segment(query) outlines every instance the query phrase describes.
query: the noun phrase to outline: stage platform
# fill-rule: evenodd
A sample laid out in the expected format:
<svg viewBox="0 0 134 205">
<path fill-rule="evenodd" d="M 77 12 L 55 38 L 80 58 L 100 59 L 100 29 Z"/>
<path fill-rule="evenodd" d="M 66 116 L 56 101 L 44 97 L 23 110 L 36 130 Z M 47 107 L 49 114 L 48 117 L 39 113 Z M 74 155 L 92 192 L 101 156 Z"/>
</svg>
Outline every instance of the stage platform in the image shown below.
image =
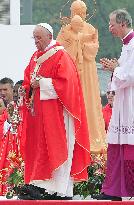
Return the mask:
<svg viewBox="0 0 134 205">
<path fill-rule="evenodd" d="M 83 200 L 73 201 L 75 200 L 71 201 L 66 201 L 60 200 L 54 201 L 56 200 L 52 201 L 54 200 L 49 201 L 45 200 L 41 201 L 37 200 L 28 200 L 30 201 L 26 200 L 0 200 L 0 205 L 113 205 L 111 204 L 116 205 L 134 205 L 134 201 L 124 201 L 120 202 L 116 201 L 88 201 Z"/>
</svg>

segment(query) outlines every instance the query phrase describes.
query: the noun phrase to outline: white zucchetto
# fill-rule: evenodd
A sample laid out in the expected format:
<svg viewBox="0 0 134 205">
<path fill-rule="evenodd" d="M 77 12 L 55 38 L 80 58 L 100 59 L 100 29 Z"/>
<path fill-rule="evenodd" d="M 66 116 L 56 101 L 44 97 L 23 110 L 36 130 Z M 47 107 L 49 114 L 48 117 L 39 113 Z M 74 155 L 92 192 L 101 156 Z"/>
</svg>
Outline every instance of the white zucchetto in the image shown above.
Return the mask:
<svg viewBox="0 0 134 205">
<path fill-rule="evenodd" d="M 41 23 L 37 24 L 37 25 L 47 29 L 53 36 L 53 28 L 47 23 Z"/>
</svg>

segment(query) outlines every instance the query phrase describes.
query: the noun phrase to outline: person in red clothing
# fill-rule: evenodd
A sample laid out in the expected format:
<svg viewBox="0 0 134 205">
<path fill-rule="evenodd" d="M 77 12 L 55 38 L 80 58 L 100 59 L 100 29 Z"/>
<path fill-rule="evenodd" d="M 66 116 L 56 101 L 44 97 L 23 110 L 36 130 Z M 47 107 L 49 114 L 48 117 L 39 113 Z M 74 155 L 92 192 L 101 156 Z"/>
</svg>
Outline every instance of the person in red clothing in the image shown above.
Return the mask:
<svg viewBox="0 0 134 205">
<path fill-rule="evenodd" d="M 108 102 L 106 106 L 105 107 L 104 106 L 102 110 L 105 123 L 105 129 L 107 132 L 109 124 L 111 118 L 112 112 L 113 103 L 115 94 L 115 91 L 108 91 L 107 94 L 107 98 Z"/>
<path fill-rule="evenodd" d="M 20 123 L 19 115 L 19 111 L 17 106 L 13 101 L 13 81 L 9 78 L 4 78 L 0 80 L 0 97 L 1 95 L 0 102 L 0 195 L 5 195 L 8 191 L 9 185 L 7 181 L 9 177 L 13 170 L 11 166 L 11 161 L 10 159 L 14 157 L 15 158 L 20 157 L 19 138 L 19 136 L 21 131 L 18 126 Z"/>
<path fill-rule="evenodd" d="M 9 129 L 10 129 L 10 124 L 8 121 L 8 115 L 7 108 L 6 108 L 8 103 L 12 102 L 13 98 L 13 81 L 9 78 L 4 78 L 0 80 L 0 95 L 1 99 L 0 102 L 1 106 L 0 113 L 0 195 L 5 195 L 7 191 L 7 184 L 6 184 L 8 172 L 9 165 L 7 161 L 7 157 L 9 149 L 8 150 L 8 146 L 9 148 L 8 143 L 9 145 L 8 140 L 9 142 L 8 137 L 9 135 L 7 134 Z"/>
<path fill-rule="evenodd" d="M 87 167 L 90 165 L 90 151 L 89 136 L 85 110 L 81 87 L 76 67 L 73 61 L 69 55 L 60 44 L 53 40 L 53 29 L 48 23 L 41 23 L 36 26 L 33 32 L 33 36 L 37 50 L 32 56 L 29 64 L 26 69 L 24 74 L 23 93 L 25 90 L 24 103 L 28 109 L 27 120 L 27 125 L 25 149 L 25 184 L 20 190 L 19 199 L 71 199 L 73 195 L 73 181 L 84 181 L 88 179 Z M 39 196 L 39 190 L 41 191 Z"/>
<path fill-rule="evenodd" d="M 0 97 L 0 147 L 1 145 L 2 138 L 3 136 L 4 122 L 6 121 L 7 117 L 6 106 L 2 97 Z"/>
<path fill-rule="evenodd" d="M 18 135 L 19 133 L 20 146 L 20 150 L 21 156 L 23 159 L 24 161 L 24 151 L 25 137 L 26 128 L 25 126 L 27 125 L 25 125 L 26 111 L 25 113 L 23 112 L 24 110 L 22 99 L 21 92 L 20 92 L 23 81 L 24 80 L 20 80 L 16 82 L 14 86 L 13 95 L 13 99 L 15 103 L 19 110 L 19 114 L 21 121 L 19 124 L 18 131 L 19 131 Z M 23 115 L 24 113 L 25 115 Z"/>
</svg>

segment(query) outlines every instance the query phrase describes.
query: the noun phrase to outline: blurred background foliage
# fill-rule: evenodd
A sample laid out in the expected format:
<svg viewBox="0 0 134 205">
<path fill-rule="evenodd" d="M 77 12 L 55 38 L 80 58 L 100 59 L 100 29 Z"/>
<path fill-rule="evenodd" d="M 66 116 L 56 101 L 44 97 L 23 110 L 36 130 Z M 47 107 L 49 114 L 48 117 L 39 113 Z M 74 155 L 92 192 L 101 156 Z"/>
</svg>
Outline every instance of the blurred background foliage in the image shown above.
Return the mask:
<svg viewBox="0 0 134 205">
<path fill-rule="evenodd" d="M 121 43 L 119 39 L 116 39 L 112 37 L 108 30 L 108 26 L 109 20 L 108 16 L 110 12 L 116 9 L 121 8 L 126 8 L 130 13 L 133 19 L 134 19 L 134 14 L 133 10 L 134 6 L 134 1 L 132 0 L 96 0 L 96 5 L 95 7 L 94 0 L 83 0 L 86 4 L 88 9 L 88 13 L 90 17 L 93 13 L 93 12 L 96 7 L 96 14 L 89 20 L 87 22 L 92 24 L 93 26 L 97 28 L 99 32 L 99 36 L 100 48 L 97 57 L 97 62 L 99 62 L 99 59 L 105 56 L 110 58 L 115 57 L 119 57 L 121 47 Z M 54 29 L 54 35 L 56 39 L 56 37 L 61 27 L 60 14 L 61 8 L 66 4 L 68 0 L 20 0 L 20 5 L 21 17 L 20 15 L 21 24 L 36 24 L 40 22 L 46 22 L 52 25 Z M 0 0 L 0 24 L 10 24 L 9 13 L 10 15 L 10 0 Z M 64 8 L 63 13 L 62 11 L 62 16 L 70 16 L 70 6 L 73 1 L 74 0 L 71 0 Z"/>
<path fill-rule="evenodd" d="M 99 36 L 100 48 L 97 57 L 97 62 L 99 62 L 99 59 L 105 56 L 106 57 L 110 58 L 114 57 L 118 58 L 120 54 L 121 45 L 121 41 L 112 37 L 108 30 L 108 26 L 109 20 L 108 16 L 110 12 L 116 9 L 121 8 L 126 8 L 130 13 L 133 19 L 134 19 L 134 14 L 133 10 L 134 6 L 134 1 L 132 0 L 96 0 L 96 6 L 95 6 L 94 2 L 95 0 L 83 0 L 86 4 L 88 9 L 88 13 L 90 17 L 93 13 L 94 9 L 96 8 L 96 14 L 89 20 L 87 22 L 92 24 L 93 26 L 97 28 L 99 32 Z M 68 0 L 20 0 L 20 5 L 21 17 L 20 15 L 21 24 L 36 24 L 40 22 L 46 22 L 52 25 L 54 29 L 54 35 L 56 39 L 56 37 L 61 27 L 60 14 L 61 8 L 66 4 Z M 9 24 L 10 22 L 9 16 L 10 12 L 9 13 L 10 7 L 10 0 L 0 0 L 0 24 Z M 63 13 L 62 11 L 62 16 L 70 16 L 70 6 L 73 1 L 74 0 L 70 0 L 70 2 L 64 8 Z"/>
<path fill-rule="evenodd" d="M 100 48 L 97 56 L 97 60 L 98 62 L 100 58 L 105 56 L 110 58 L 115 57 L 119 57 L 121 47 L 121 43 L 119 39 L 116 39 L 112 37 L 108 30 L 109 19 L 108 16 L 110 12 L 116 9 L 122 8 L 126 8 L 130 13 L 131 14 L 133 19 L 134 19 L 134 14 L 133 10 L 134 6 L 134 1 L 130 0 L 96 0 L 96 11 L 97 9 L 95 16 L 88 21 L 88 23 L 90 23 L 95 27 L 97 28 L 99 32 L 99 36 Z M 32 5 L 33 9 L 32 10 L 32 24 L 36 24 L 40 22 L 46 22 L 50 23 L 53 27 L 55 32 L 55 37 L 56 37 L 61 27 L 60 16 L 60 11 L 63 6 L 68 1 L 66 0 L 33 0 Z M 94 11 L 95 7 L 93 0 L 84 0 L 87 6 L 89 15 L 92 15 L 93 11 Z M 63 12 L 62 13 L 63 16 L 70 16 L 70 6 L 72 2 L 71 0 L 64 8 Z"/>
</svg>

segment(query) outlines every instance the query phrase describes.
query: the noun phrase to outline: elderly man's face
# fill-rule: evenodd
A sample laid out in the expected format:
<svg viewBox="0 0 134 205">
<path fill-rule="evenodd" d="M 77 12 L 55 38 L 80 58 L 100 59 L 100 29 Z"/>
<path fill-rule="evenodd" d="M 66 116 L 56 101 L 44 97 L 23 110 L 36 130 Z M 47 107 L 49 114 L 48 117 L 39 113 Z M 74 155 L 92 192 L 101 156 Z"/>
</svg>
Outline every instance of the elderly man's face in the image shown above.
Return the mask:
<svg viewBox="0 0 134 205">
<path fill-rule="evenodd" d="M 13 99 L 13 88 L 11 84 L 7 83 L 5 84 L 0 84 L 0 97 L 1 97 L 8 103 L 12 101 Z"/>
<path fill-rule="evenodd" d="M 112 34 L 112 35 L 116 37 L 123 38 L 124 34 L 124 28 L 121 23 L 119 25 L 116 21 L 116 15 L 115 14 L 110 16 L 109 25 L 109 30 Z"/>
<path fill-rule="evenodd" d="M 35 44 L 38 50 L 43 51 L 44 51 L 44 50 L 49 44 L 51 40 L 51 37 L 48 31 L 44 28 L 40 26 L 36 26 L 33 32 L 33 37 L 35 41 Z"/>
</svg>

